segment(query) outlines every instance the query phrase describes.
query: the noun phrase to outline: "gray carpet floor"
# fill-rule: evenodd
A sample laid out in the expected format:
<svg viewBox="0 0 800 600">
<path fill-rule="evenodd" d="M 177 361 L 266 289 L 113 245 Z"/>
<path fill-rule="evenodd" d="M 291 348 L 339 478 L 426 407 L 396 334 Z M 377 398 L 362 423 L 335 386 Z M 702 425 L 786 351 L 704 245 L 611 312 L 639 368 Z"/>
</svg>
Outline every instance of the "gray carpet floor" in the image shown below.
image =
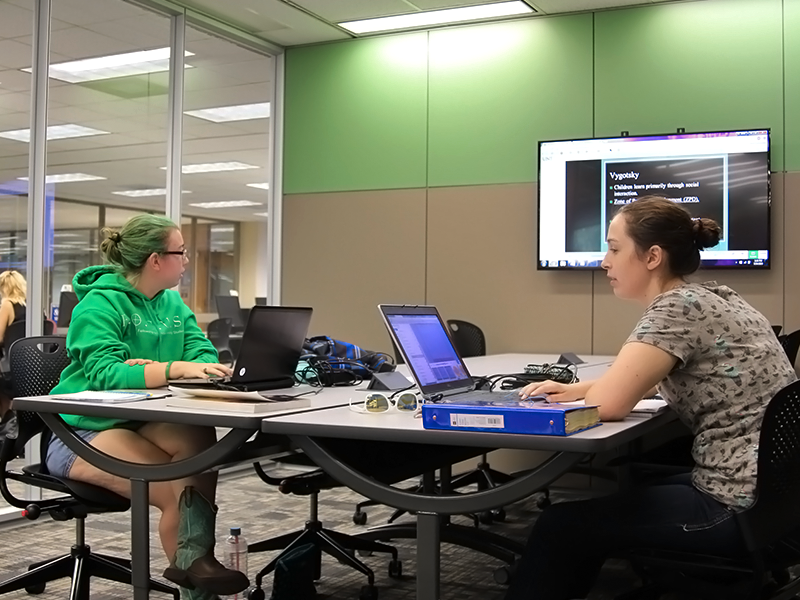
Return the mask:
<svg viewBox="0 0 800 600">
<path fill-rule="evenodd" d="M 276 489 L 266 486 L 252 471 L 223 475 L 219 487 L 217 537 L 223 540 L 230 526 L 239 526 L 250 543 L 303 527 L 309 511 L 308 498 L 282 495 Z M 0 557 L 0 578 L 4 579 L 27 569 L 28 564 L 68 552 L 74 540 L 74 523 L 56 522 L 45 516 L 34 522 L 17 522 L 0 526 L 2 553 Z M 494 582 L 493 573 L 503 563 L 463 548 L 443 544 L 441 558 L 441 599 L 446 600 L 502 600 L 506 588 Z M 357 533 L 372 525 L 384 523 L 392 511 L 386 507 L 368 508 L 368 525 L 357 526 L 351 521 L 355 503 L 364 498 L 346 489 L 324 491 L 320 497 L 320 517 L 326 527 L 344 532 Z M 362 558 L 375 571 L 380 600 L 410 600 L 415 598 L 415 553 L 413 541 L 395 542 L 403 562 L 403 576 L 398 580 L 388 576 L 388 559 L 378 554 Z M 94 551 L 128 557 L 130 546 L 130 513 L 91 516 L 87 521 L 87 540 Z M 323 561 L 323 576 L 317 585 L 318 597 L 339 600 L 359 598 L 360 587 L 367 582 L 364 576 L 327 557 Z M 507 521 L 481 527 L 523 542 L 539 512 L 534 497 L 507 508 Z M 638 585 L 637 579 L 625 563 L 608 561 L 590 598 L 594 600 L 607 600 Z M 121 584 L 96 580 L 92 584 L 92 600 L 131 599 L 132 588 Z M 157 511 L 151 510 L 151 571 L 159 577 L 167 562 L 157 540 Z M 37 597 L 43 600 L 68 598 L 69 580 L 48 583 L 45 593 Z M 261 553 L 248 556 L 250 581 L 274 554 Z M 21 591 L 2 596 L 11 600 L 34 598 Z M 576 498 L 574 494 L 554 492 L 554 501 Z M 264 582 L 268 598 L 272 582 L 270 575 Z M 471 520 L 455 516 L 456 521 L 470 526 Z M 151 598 L 169 598 L 164 594 L 152 593 Z"/>
</svg>

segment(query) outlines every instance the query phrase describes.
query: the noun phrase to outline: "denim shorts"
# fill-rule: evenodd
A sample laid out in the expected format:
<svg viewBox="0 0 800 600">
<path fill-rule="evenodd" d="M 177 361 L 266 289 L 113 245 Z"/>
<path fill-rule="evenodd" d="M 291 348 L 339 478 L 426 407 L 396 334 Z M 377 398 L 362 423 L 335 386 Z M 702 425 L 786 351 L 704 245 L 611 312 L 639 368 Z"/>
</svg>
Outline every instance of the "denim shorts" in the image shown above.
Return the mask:
<svg viewBox="0 0 800 600">
<path fill-rule="evenodd" d="M 49 443 L 46 455 L 45 464 L 49 473 L 56 477 L 67 478 L 77 456 L 74 452 L 67 447 L 57 436 L 53 435 Z M 73 432 L 89 444 L 101 432 L 93 430 L 79 429 L 75 428 Z"/>
</svg>

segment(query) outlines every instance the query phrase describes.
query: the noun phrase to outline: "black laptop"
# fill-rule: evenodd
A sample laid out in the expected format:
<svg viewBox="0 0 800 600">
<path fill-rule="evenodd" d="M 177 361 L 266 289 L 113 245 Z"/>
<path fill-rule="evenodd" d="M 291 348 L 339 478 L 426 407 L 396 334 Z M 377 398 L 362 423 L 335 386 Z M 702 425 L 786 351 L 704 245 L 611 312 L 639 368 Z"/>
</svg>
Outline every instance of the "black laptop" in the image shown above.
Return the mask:
<svg viewBox="0 0 800 600">
<path fill-rule="evenodd" d="M 184 379 L 170 380 L 170 385 L 187 389 L 216 389 L 247 392 L 271 390 L 292 387 L 294 383 L 294 376 L 308 331 L 313 309 L 304 307 L 254 306 L 250 312 L 249 319 L 244 332 L 239 353 L 233 368 L 233 375 L 229 377 L 205 379 Z"/>
</svg>

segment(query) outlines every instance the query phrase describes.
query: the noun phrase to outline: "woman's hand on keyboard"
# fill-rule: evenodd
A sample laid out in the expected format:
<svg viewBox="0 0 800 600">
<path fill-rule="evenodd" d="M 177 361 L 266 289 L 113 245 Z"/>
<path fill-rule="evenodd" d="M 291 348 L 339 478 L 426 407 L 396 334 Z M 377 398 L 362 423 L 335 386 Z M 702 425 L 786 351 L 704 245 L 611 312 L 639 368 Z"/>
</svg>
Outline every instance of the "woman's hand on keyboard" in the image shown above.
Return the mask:
<svg viewBox="0 0 800 600">
<path fill-rule="evenodd" d="M 537 396 L 547 395 L 546 401 L 550 402 L 571 402 L 579 400 L 583 397 L 582 390 L 572 384 L 563 384 L 549 380 L 532 383 L 519 390 L 519 394 L 522 399 Z"/>
<path fill-rule="evenodd" d="M 200 363 L 181 361 L 175 361 L 170 368 L 170 377 L 173 379 L 188 379 L 218 377 L 228 376 L 232 374 L 232 369 L 224 365 L 216 363 Z"/>
</svg>

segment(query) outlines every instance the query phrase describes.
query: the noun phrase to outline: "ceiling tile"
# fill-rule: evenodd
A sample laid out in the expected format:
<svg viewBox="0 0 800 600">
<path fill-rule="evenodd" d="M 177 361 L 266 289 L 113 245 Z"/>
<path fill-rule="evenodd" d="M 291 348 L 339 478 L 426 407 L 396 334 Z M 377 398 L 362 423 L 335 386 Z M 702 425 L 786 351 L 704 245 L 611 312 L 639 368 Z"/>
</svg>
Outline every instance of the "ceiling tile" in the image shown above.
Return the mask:
<svg viewBox="0 0 800 600">
<path fill-rule="evenodd" d="M 26 43 L 21 43 L 17 40 L 4 39 L 0 41 L 0 67 L 7 69 L 17 69 L 30 67 L 32 59 L 32 50 L 30 45 Z"/>
<path fill-rule="evenodd" d="M 52 16 L 56 19 L 77 25 L 84 25 L 118 19 L 143 14 L 154 14 L 128 3 L 118 0 L 107 0 L 100 2 L 96 0 L 54 0 L 52 4 Z"/>
<path fill-rule="evenodd" d="M 22 35 L 31 34 L 33 30 L 33 14 L 32 10 L 19 7 L 12 4 L 4 4 L 0 8 L 0 39 L 14 38 Z"/>
<path fill-rule="evenodd" d="M 637 5 L 642 5 L 649 4 L 650 0 L 531 0 L 533 4 L 547 14 L 553 14 L 580 11 L 586 11 Z"/>
</svg>

